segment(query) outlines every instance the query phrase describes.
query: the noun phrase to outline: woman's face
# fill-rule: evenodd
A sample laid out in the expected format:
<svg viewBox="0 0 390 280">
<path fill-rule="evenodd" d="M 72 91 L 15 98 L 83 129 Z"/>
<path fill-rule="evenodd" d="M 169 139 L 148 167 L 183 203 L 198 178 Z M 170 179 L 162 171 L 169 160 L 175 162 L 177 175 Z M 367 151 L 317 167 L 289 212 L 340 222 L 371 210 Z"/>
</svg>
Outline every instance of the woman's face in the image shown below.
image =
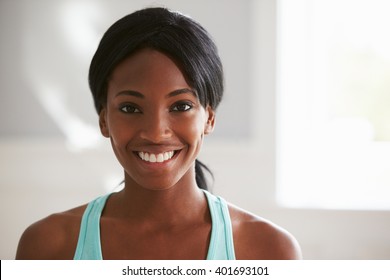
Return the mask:
<svg viewBox="0 0 390 280">
<path fill-rule="evenodd" d="M 145 188 L 155 190 L 167 189 L 179 182 L 195 182 L 194 163 L 200 150 L 204 135 L 210 133 L 214 126 L 214 112 L 210 107 L 204 108 L 200 103 L 193 90 L 187 83 L 181 71 L 171 59 L 160 52 L 150 49 L 144 49 L 127 58 L 115 68 L 108 82 L 107 103 L 100 115 L 100 125 L 103 136 L 110 138 L 113 149 L 119 161 L 127 173 L 127 180 Z"/>
</svg>

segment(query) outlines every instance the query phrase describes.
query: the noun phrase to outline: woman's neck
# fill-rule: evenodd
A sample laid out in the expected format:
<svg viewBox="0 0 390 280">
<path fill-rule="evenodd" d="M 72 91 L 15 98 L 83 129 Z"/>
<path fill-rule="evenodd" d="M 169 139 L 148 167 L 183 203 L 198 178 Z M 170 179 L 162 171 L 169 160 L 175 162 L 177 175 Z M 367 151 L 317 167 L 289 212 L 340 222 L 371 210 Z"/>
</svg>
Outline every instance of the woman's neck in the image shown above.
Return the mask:
<svg viewBox="0 0 390 280">
<path fill-rule="evenodd" d="M 114 217 L 132 220 L 134 222 L 138 221 L 141 222 L 145 221 L 157 223 L 172 224 L 182 224 L 187 221 L 192 222 L 197 219 L 207 216 L 207 202 L 204 193 L 197 186 L 195 180 L 183 178 L 180 182 L 168 188 L 160 190 L 149 189 L 138 185 L 126 176 L 124 189 L 120 192 L 111 196 L 107 204 L 105 214 Z"/>
</svg>

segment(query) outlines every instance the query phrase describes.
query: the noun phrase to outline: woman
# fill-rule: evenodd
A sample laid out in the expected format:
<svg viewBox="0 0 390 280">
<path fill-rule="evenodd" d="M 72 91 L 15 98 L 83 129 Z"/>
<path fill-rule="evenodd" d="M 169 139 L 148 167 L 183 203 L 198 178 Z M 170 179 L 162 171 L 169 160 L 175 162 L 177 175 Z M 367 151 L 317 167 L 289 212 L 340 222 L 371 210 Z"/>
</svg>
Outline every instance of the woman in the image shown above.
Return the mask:
<svg viewBox="0 0 390 280">
<path fill-rule="evenodd" d="M 204 136 L 212 132 L 215 124 L 215 111 L 222 98 L 223 88 L 223 71 L 216 47 L 207 32 L 197 23 L 184 15 L 161 8 L 147 8 L 122 18 L 109 28 L 103 37 L 91 63 L 89 81 L 99 119 L 101 133 L 110 140 L 116 157 L 124 169 L 125 178 L 123 191 L 103 196 L 86 205 L 61 213 L 52 215 L 30 226 L 21 237 L 17 253 L 17 259 L 295 259 L 300 258 L 300 249 L 294 238 L 284 230 L 265 220 L 238 208 L 207 192 L 207 183 L 203 171 L 208 169 L 197 160 Z"/>
</svg>

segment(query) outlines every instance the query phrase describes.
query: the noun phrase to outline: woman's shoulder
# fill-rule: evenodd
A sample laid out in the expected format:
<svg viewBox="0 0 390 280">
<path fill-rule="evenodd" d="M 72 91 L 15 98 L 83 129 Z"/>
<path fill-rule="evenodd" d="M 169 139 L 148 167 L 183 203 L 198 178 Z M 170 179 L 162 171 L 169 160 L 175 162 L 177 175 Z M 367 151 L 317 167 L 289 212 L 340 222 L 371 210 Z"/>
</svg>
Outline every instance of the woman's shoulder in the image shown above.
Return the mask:
<svg viewBox="0 0 390 280">
<path fill-rule="evenodd" d="M 16 259 L 38 259 L 42 260 L 55 259 L 72 259 L 76 248 L 81 221 L 86 205 L 83 205 L 64 212 L 53 214 L 30 225 L 23 233 L 20 239 L 16 255 Z"/>
<path fill-rule="evenodd" d="M 257 216 L 238 207 L 231 204 L 229 204 L 229 210 L 232 222 L 235 248 L 236 258 L 239 259 L 266 259 L 271 260 L 294 259 L 302 259 L 301 250 L 299 245 L 295 238 L 286 230 L 267 220 Z"/>
</svg>

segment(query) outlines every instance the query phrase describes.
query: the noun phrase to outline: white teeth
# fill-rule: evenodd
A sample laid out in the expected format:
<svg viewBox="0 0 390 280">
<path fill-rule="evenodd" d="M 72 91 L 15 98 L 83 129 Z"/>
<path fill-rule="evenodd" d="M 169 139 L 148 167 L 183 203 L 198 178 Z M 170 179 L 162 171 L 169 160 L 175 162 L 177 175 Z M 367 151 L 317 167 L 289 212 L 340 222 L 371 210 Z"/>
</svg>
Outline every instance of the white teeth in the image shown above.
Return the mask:
<svg viewBox="0 0 390 280">
<path fill-rule="evenodd" d="M 156 154 L 155 154 L 144 152 L 138 152 L 138 155 L 142 160 L 153 163 L 161 163 L 168 160 L 172 158 L 174 154 L 174 151 L 169 151 L 171 152 L 167 152 Z"/>
<path fill-rule="evenodd" d="M 164 161 L 164 157 L 163 154 L 158 154 L 157 157 L 156 161 L 160 163 Z"/>
<path fill-rule="evenodd" d="M 150 156 L 149 161 L 153 163 L 156 162 L 156 155 L 154 154 L 150 154 Z"/>
</svg>

